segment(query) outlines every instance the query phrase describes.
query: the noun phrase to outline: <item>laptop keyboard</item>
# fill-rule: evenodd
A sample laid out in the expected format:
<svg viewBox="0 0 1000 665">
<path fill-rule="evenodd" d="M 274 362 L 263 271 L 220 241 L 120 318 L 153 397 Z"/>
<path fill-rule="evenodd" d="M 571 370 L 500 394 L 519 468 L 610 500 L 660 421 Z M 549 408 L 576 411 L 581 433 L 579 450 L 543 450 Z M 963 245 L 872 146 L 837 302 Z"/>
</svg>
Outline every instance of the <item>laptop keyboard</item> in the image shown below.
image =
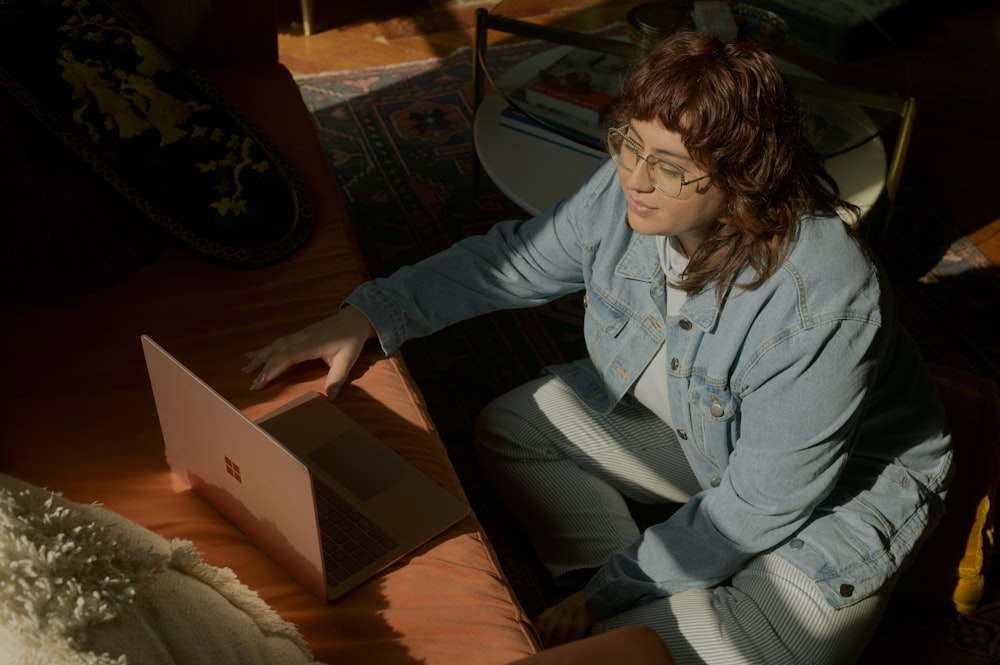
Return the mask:
<svg viewBox="0 0 1000 665">
<path fill-rule="evenodd" d="M 336 585 L 375 561 L 384 554 L 397 546 L 396 541 L 365 517 L 356 509 L 320 482 L 314 482 L 323 552 L 326 566 L 327 581 L 331 585 Z"/>
</svg>

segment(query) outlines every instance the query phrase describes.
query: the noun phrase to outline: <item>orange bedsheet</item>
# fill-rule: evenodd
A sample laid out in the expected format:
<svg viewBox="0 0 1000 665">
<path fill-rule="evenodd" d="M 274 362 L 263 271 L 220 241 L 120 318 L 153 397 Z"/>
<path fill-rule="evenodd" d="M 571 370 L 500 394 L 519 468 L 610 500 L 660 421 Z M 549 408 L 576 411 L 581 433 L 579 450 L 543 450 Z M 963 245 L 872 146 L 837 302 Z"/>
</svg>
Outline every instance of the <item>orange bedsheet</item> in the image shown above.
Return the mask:
<svg viewBox="0 0 1000 665">
<path fill-rule="evenodd" d="M 507 585 L 490 546 L 472 515 L 358 590 L 330 606 L 321 605 L 241 533 L 192 492 L 184 489 L 168 471 L 139 341 L 144 332 L 155 339 L 253 418 L 309 390 L 322 390 L 323 364 L 303 365 L 264 392 L 249 392 L 249 378 L 241 373 L 243 353 L 332 312 L 363 277 L 341 201 L 309 116 L 287 71 L 277 63 L 259 63 L 206 73 L 227 95 L 278 146 L 305 182 L 318 224 L 313 238 L 291 258 L 268 268 L 243 271 L 216 266 L 174 245 L 127 279 L 101 291 L 58 302 L 7 302 L 0 342 L 4 355 L 3 439 L 0 445 L 0 471 L 60 492 L 77 501 L 97 501 L 164 536 L 192 539 L 209 564 L 230 567 L 269 604 L 303 631 L 317 659 L 331 663 L 506 663 L 536 651 L 530 624 Z M 337 404 L 459 497 L 463 491 L 417 390 L 400 357 L 383 358 L 374 344 L 365 353 Z"/>
</svg>

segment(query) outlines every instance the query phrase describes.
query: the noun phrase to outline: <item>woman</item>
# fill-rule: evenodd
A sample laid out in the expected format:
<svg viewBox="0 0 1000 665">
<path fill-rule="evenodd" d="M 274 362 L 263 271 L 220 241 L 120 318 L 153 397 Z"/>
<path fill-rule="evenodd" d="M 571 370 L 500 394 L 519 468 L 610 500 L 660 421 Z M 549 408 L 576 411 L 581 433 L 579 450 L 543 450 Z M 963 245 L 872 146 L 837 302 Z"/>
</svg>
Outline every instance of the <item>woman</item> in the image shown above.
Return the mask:
<svg viewBox="0 0 1000 665">
<path fill-rule="evenodd" d="M 680 663 L 850 663 L 860 654 L 884 609 L 895 580 L 940 512 L 951 466 L 949 440 L 931 378 L 913 342 L 896 323 L 888 287 L 861 242 L 836 213 L 847 209 L 805 139 L 802 113 L 769 56 L 750 46 L 725 44 L 713 38 L 683 32 L 664 41 L 636 65 L 624 87 L 608 142 L 611 157 L 574 195 L 530 221 L 502 223 L 418 264 L 357 288 L 339 313 L 248 356 L 258 389 L 302 359 L 322 358 L 331 366 L 327 386 L 333 396 L 368 338 L 376 335 L 387 354 L 407 340 L 489 311 L 534 305 L 585 289 L 587 358 L 562 367 L 493 401 L 479 419 L 475 440 L 485 468 L 557 581 L 580 589 L 540 616 L 536 624 L 547 645 L 636 622 L 653 627 Z M 679 504 L 674 514 L 641 531 L 628 504 Z"/>
</svg>

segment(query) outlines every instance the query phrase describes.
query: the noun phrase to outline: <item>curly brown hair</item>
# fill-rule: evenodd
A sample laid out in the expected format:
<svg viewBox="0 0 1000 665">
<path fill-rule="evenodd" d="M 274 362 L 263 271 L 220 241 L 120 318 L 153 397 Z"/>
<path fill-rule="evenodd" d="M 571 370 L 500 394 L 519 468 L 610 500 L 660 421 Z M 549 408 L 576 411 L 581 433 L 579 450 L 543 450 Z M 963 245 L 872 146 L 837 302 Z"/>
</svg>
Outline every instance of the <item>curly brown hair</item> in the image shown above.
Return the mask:
<svg viewBox="0 0 1000 665">
<path fill-rule="evenodd" d="M 838 208 L 857 211 L 841 199 L 837 185 L 825 170 L 806 133 L 806 113 L 782 76 L 773 58 L 752 44 L 726 43 L 714 37 L 683 31 L 662 40 L 633 66 L 612 115 L 618 127 L 633 120 L 658 121 L 667 129 L 678 133 L 693 160 L 710 175 L 712 182 L 729 193 L 728 207 L 718 224 L 690 259 L 685 279 L 678 286 L 689 293 L 697 293 L 715 280 L 719 299 L 747 264 L 756 276 L 738 287 L 753 289 L 778 271 L 796 234 L 799 222 L 807 213 L 834 213 Z"/>
</svg>

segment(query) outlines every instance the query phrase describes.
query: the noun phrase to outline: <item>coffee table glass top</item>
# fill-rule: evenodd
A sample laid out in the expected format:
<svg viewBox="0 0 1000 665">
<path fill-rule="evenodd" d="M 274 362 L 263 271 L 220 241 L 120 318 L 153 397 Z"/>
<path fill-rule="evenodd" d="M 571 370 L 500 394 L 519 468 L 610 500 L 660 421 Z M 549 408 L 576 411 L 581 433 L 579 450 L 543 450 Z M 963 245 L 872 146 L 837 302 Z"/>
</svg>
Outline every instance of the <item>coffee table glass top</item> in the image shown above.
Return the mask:
<svg viewBox="0 0 1000 665">
<path fill-rule="evenodd" d="M 644 52 L 638 44 L 653 23 L 673 21 L 687 28 L 692 2 L 685 0 L 638 4 L 633 0 L 575 1 L 563 11 L 558 11 L 559 0 L 505 0 L 492 8 L 484 62 L 490 67 L 489 49 L 499 44 L 524 38 L 549 42 L 553 45 L 504 72 L 489 72 L 493 88 L 478 102 L 474 128 L 474 142 L 483 168 L 508 196 L 528 212 L 538 213 L 576 189 L 590 171 L 609 157 L 600 145 L 562 134 L 539 136 L 520 125 L 510 125 L 511 97 L 544 68 L 583 41 L 589 49 L 595 39 L 603 50 L 613 40 L 615 52 L 622 49 L 634 58 Z M 819 5 L 817 16 L 789 15 L 780 41 L 767 44 L 814 118 L 814 142 L 826 158 L 825 168 L 839 185 L 843 197 L 867 211 L 876 202 L 886 183 L 888 161 L 880 131 L 898 119 L 898 114 L 864 109 L 841 92 L 873 91 L 880 94 L 906 93 L 908 79 L 904 62 L 891 40 L 855 8 L 839 0 L 754 0 L 754 6 L 740 6 L 735 13 L 743 18 L 762 11 L 765 3 L 774 10 L 767 20 L 782 25 L 779 2 L 801 9 Z M 838 38 L 826 20 L 849 26 Z M 823 87 L 819 95 L 806 94 L 802 82 Z M 774 32 L 755 32 L 754 39 L 774 39 Z M 845 13 L 833 18 L 829 13 L 834 5 L 843 7 Z M 514 23 L 516 37 L 504 30 Z M 597 135 L 603 137 L 603 127 L 598 127 Z"/>
<path fill-rule="evenodd" d="M 739 38 L 759 43 L 774 55 L 812 117 L 815 126 L 814 145 L 828 158 L 850 151 L 876 137 L 899 117 L 895 114 L 846 102 L 865 91 L 906 96 L 910 85 L 906 64 L 893 40 L 855 4 L 839 0 L 755 0 L 749 3 L 731 1 L 732 15 L 738 27 Z M 693 28 L 693 0 L 672 0 L 646 2 L 615 0 L 574 2 L 562 12 L 557 1 L 544 3 L 546 13 L 541 14 L 539 0 L 502 0 L 491 9 L 489 14 L 592 39 L 595 46 L 608 39 L 625 42 L 636 56 L 661 36 L 678 29 Z M 509 102 L 536 72 L 523 71 L 493 79 Z M 552 35 L 553 46 L 565 43 L 559 35 Z M 514 105 L 530 113 L 532 109 L 514 100 Z"/>
</svg>

